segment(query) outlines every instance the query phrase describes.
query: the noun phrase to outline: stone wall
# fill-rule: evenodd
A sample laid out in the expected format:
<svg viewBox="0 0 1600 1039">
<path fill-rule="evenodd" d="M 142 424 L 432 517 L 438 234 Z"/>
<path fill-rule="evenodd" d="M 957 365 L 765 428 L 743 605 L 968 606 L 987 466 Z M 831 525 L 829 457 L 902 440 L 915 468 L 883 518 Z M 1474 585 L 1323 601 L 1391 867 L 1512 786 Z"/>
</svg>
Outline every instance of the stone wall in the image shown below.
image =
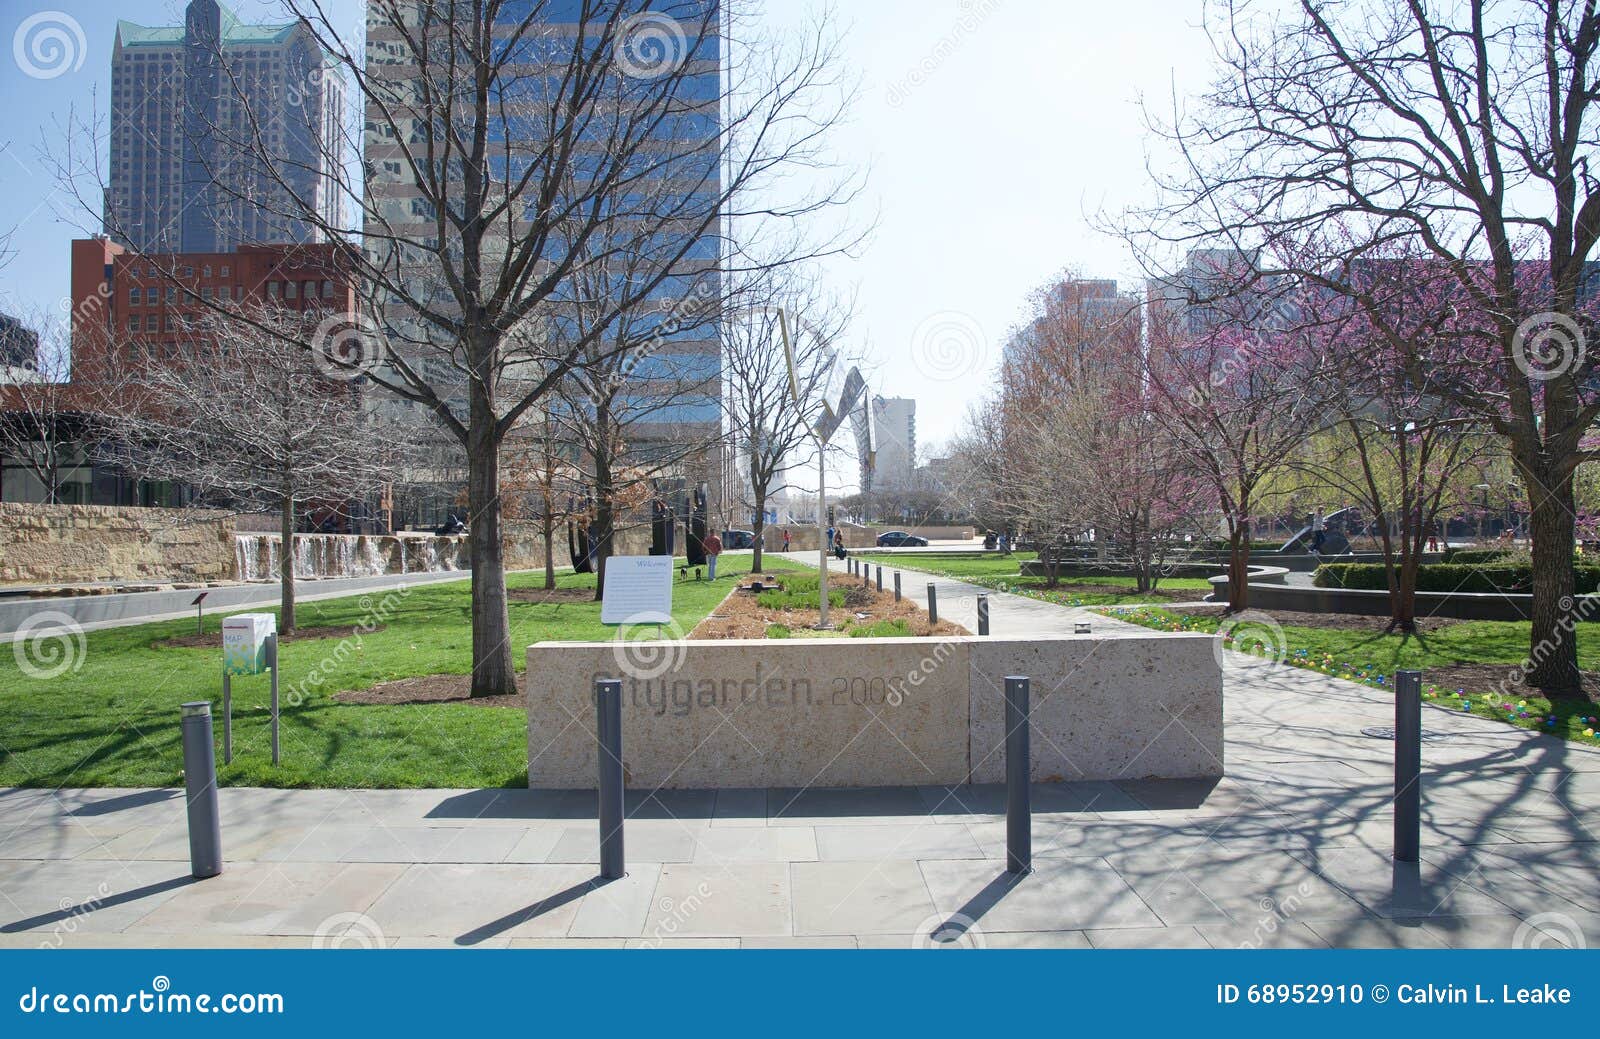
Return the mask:
<svg viewBox="0 0 1600 1039">
<path fill-rule="evenodd" d="M 138 581 L 213 581 L 233 579 L 236 564 L 233 514 L 210 510 L 0 503 L 0 584 L 59 584 Z"/>
<path fill-rule="evenodd" d="M 626 782 L 636 787 L 908 786 L 1000 781 L 1004 775 L 1003 678 L 1018 673 L 1032 678 L 1031 769 L 1037 781 L 1216 777 L 1223 771 L 1221 670 L 1209 635 L 1098 634 L 1013 640 L 1000 638 L 668 641 L 645 648 L 612 642 L 536 644 L 527 653 L 529 786 L 536 788 L 592 787 L 596 773 L 593 686 L 596 677 L 623 681 L 623 753 Z"/>
</svg>

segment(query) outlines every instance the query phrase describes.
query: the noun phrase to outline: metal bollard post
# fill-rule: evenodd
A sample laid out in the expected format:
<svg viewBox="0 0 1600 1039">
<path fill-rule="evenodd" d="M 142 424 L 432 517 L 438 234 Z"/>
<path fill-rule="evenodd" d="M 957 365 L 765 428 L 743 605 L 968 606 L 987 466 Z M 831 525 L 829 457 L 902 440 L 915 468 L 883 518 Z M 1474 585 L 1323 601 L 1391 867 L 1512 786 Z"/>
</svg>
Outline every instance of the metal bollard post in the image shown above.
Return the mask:
<svg viewBox="0 0 1600 1039">
<path fill-rule="evenodd" d="M 990 621 L 988 596 L 980 593 L 977 597 L 977 613 L 978 635 L 985 636 L 990 635 Z"/>
<path fill-rule="evenodd" d="M 199 879 L 215 876 L 223 871 L 218 793 L 216 780 L 211 707 L 209 701 L 188 702 L 181 705 L 181 734 L 186 793 L 187 817 L 192 875 Z"/>
<path fill-rule="evenodd" d="M 620 680 L 598 679 L 595 684 L 597 717 L 598 789 L 599 798 L 598 817 L 600 844 L 600 871 L 602 878 L 612 880 L 625 876 L 624 831 L 624 785 L 622 751 L 622 684 Z"/>
<path fill-rule="evenodd" d="M 274 634 L 268 637 L 268 651 L 270 656 L 271 676 L 270 701 L 271 727 L 271 751 L 272 765 L 277 766 L 280 762 L 280 733 L 278 635 Z"/>
<path fill-rule="evenodd" d="M 930 624 L 936 624 L 938 620 L 936 589 L 933 582 L 928 582 L 927 587 L 927 608 L 930 619 Z"/>
<path fill-rule="evenodd" d="M 876 568 L 876 590 L 881 593 L 884 589 L 883 576 L 883 571 L 880 563 Z"/>
<path fill-rule="evenodd" d="M 896 571 L 893 576 L 893 581 L 894 599 L 897 603 L 902 598 L 901 579 L 901 572 Z"/>
<path fill-rule="evenodd" d="M 1006 738 L 1007 814 L 1007 873 L 1024 874 L 1031 871 L 1031 833 L 1029 716 L 1030 678 L 1022 676 L 1007 676 L 1004 680 Z"/>
<path fill-rule="evenodd" d="M 1401 862 L 1414 863 L 1418 861 L 1420 849 L 1421 693 L 1421 671 L 1403 670 L 1397 673 L 1395 695 L 1394 858 Z"/>
</svg>

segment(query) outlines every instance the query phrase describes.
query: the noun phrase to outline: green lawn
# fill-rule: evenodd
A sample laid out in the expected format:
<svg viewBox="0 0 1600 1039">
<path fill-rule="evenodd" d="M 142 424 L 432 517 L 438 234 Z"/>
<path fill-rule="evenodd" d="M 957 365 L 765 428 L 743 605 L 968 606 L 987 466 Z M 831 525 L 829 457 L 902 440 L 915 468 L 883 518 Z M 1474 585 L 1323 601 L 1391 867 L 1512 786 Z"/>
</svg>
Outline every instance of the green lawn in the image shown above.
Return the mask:
<svg viewBox="0 0 1600 1039">
<path fill-rule="evenodd" d="M 1135 579 L 1130 576 L 1102 575 L 1062 578 L 1057 589 L 1048 589 L 1043 579 L 1021 577 L 1021 562 L 1035 560 L 1036 552 L 1019 552 L 1009 555 L 961 556 L 946 559 L 932 554 L 911 556 L 868 551 L 854 553 L 861 560 L 898 569 L 936 574 L 1003 591 L 1007 591 L 1070 606 L 1110 606 L 1158 601 L 1157 597 L 1135 591 Z M 1199 599 L 1211 589 L 1204 578 L 1167 578 L 1159 582 L 1159 589 L 1197 592 L 1192 598 Z M 1107 592 L 1101 589 L 1107 586 L 1125 588 L 1126 592 Z"/>
<path fill-rule="evenodd" d="M 225 785 L 348 787 L 481 787 L 526 784 L 526 725 L 523 711 L 458 704 L 364 705 L 335 702 L 329 694 L 401 678 L 441 673 L 468 674 L 471 666 L 468 583 L 462 581 L 300 604 L 300 626 L 385 624 L 382 628 L 360 636 L 288 642 L 281 647 L 281 766 L 269 764 L 268 676 L 234 679 L 234 763 L 218 768 Z M 193 619 L 87 632 L 75 668 L 52 678 L 32 678 L 20 668 L 21 647 L 0 657 L 0 786 L 168 786 L 180 783 L 179 704 L 189 700 L 211 699 L 220 742 L 220 649 L 161 647 L 160 641 L 195 630 Z M 524 666 L 523 647 L 540 640 L 605 640 L 615 631 L 599 622 L 600 604 L 589 601 L 542 604 L 511 602 L 512 645 L 519 670 Z M 686 633 L 719 602 L 749 565 L 749 553 L 724 555 L 718 582 L 676 582 L 673 617 Z M 593 575 L 558 575 L 561 589 L 593 588 Z M 542 574 L 518 574 L 507 582 L 511 589 L 542 587 Z M 208 630 L 221 626 L 217 617 L 207 616 Z"/>
<path fill-rule="evenodd" d="M 1472 688 L 1429 680 L 1429 669 L 1478 664 L 1518 665 L 1527 657 L 1531 626 L 1526 622 L 1471 621 L 1449 624 L 1423 636 L 1385 636 L 1369 631 L 1283 626 L 1281 637 L 1257 623 L 1242 622 L 1231 628 L 1238 645 L 1257 652 L 1283 653 L 1285 663 L 1379 688 L 1392 688 L 1396 670 L 1422 669 L 1425 701 L 1595 745 L 1600 739 L 1591 734 L 1600 711 L 1591 703 L 1516 694 L 1508 697 L 1488 688 Z M 1216 632 L 1224 620 L 1216 617 L 1197 617 L 1153 606 L 1103 610 L 1113 617 L 1160 630 Z M 1581 667 L 1586 670 L 1600 669 L 1600 623 L 1580 623 L 1575 626 Z"/>
</svg>

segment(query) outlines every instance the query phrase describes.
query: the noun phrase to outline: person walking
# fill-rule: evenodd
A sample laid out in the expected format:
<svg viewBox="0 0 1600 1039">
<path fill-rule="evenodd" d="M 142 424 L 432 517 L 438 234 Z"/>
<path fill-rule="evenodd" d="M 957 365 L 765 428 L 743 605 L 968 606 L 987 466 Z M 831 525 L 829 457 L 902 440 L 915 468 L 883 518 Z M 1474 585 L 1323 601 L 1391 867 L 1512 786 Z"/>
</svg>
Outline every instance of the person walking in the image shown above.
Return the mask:
<svg viewBox="0 0 1600 1039">
<path fill-rule="evenodd" d="M 782 533 L 782 551 L 786 553 L 790 552 L 791 546 L 791 536 L 789 531 L 786 528 Z"/>
<path fill-rule="evenodd" d="M 712 531 L 703 541 L 702 545 L 706 556 L 708 567 L 708 580 L 712 581 L 716 579 L 717 564 L 718 558 L 723 550 L 723 545 L 719 535 Z"/>
</svg>

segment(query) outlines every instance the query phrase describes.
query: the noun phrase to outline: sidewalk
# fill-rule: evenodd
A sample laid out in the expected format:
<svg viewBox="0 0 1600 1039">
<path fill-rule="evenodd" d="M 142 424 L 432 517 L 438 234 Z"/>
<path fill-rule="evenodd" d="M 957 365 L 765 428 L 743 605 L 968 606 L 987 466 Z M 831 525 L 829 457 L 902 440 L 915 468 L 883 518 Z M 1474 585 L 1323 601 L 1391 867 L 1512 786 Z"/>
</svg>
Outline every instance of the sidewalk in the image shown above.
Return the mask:
<svg viewBox="0 0 1600 1039">
<path fill-rule="evenodd" d="M 1217 783 L 1139 780 L 1036 785 L 1033 793 L 1035 872 L 1019 881 L 1004 873 L 1003 791 L 997 787 L 630 792 L 626 833 L 628 877 L 600 883 L 592 791 L 222 790 L 226 873 L 203 882 L 189 879 L 183 794 L 168 790 L 0 790 L 0 946 L 415 946 L 905 947 L 934 945 L 933 934 L 984 947 L 1383 947 L 1600 945 L 1600 750 L 1430 706 L 1425 710 L 1424 777 L 1423 863 L 1411 868 L 1392 862 L 1392 742 L 1361 731 L 1394 721 L 1388 693 L 1231 653 L 1225 658 L 1226 777 Z M 995 635 L 1066 632 L 1083 615 L 1102 633 L 1155 634 L 1082 611 L 991 591 Z M 943 614 L 975 629 L 975 586 L 907 572 L 907 593 L 934 581 Z"/>
</svg>

